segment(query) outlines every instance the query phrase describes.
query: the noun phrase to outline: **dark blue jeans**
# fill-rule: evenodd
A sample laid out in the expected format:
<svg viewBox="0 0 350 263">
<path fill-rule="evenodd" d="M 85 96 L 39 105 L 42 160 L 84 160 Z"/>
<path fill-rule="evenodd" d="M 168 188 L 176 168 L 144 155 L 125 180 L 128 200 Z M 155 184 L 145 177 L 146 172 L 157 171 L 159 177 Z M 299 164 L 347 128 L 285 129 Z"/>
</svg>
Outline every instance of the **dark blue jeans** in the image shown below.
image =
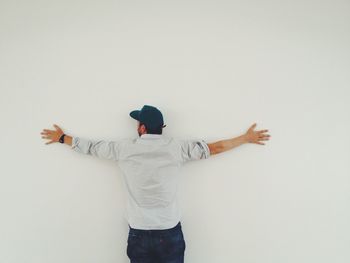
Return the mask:
<svg viewBox="0 0 350 263">
<path fill-rule="evenodd" d="M 129 231 L 127 249 L 127 254 L 129 258 L 131 263 L 183 263 L 184 261 L 185 242 L 180 222 L 174 227 L 169 229 L 155 230 L 144 230 L 131 228 L 129 224 Z"/>
</svg>

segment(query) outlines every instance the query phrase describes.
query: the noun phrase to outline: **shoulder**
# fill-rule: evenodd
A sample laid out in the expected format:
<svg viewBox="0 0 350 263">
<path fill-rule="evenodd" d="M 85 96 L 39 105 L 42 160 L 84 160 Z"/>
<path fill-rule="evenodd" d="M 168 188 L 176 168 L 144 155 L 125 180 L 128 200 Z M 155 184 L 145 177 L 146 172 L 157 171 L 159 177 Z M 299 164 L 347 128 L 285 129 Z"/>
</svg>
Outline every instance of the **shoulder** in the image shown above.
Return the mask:
<svg viewBox="0 0 350 263">
<path fill-rule="evenodd" d="M 136 143 L 134 142 L 138 139 L 137 138 L 129 137 L 125 138 L 123 138 L 117 141 L 122 145 L 131 144 Z"/>
</svg>

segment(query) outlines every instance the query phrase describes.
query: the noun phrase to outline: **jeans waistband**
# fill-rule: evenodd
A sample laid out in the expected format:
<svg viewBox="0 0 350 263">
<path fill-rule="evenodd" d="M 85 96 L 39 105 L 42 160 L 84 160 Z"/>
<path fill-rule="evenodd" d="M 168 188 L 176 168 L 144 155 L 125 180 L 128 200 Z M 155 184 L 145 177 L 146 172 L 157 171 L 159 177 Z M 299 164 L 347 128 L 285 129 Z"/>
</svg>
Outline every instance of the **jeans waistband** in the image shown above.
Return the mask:
<svg viewBox="0 0 350 263">
<path fill-rule="evenodd" d="M 164 234 L 176 232 L 180 230 L 181 230 L 181 222 L 178 222 L 178 224 L 172 228 L 166 229 L 154 229 L 150 230 L 140 229 L 131 228 L 129 224 L 129 233 L 136 234 L 154 233 L 160 234 Z"/>
</svg>

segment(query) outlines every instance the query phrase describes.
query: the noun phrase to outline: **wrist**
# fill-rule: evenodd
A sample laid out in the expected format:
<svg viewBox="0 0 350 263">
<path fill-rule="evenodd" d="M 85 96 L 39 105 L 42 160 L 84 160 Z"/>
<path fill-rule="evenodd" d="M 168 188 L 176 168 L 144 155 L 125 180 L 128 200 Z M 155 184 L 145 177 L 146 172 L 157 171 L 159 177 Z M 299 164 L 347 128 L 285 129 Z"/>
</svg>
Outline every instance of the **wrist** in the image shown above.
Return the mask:
<svg viewBox="0 0 350 263">
<path fill-rule="evenodd" d="M 66 135 L 66 134 L 63 133 L 60 137 L 58 141 L 63 144 L 64 143 L 64 139 Z"/>
<path fill-rule="evenodd" d="M 245 143 L 249 143 L 249 136 L 248 138 L 247 134 L 243 134 L 245 135 L 242 135 L 242 142 Z"/>
</svg>

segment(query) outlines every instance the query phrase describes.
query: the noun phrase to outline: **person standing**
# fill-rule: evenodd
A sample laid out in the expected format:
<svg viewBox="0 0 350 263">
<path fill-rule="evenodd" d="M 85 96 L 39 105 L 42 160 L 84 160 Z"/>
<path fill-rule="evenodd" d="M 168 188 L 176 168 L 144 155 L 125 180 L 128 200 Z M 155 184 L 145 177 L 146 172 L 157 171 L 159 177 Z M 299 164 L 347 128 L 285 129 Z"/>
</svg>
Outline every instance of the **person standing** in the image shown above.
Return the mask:
<svg viewBox="0 0 350 263">
<path fill-rule="evenodd" d="M 67 135 L 58 125 L 54 124 L 55 130 L 42 129 L 42 138 L 51 140 L 45 144 L 57 142 L 69 145 L 74 150 L 79 153 L 91 155 L 100 158 L 116 161 L 121 169 L 123 181 L 127 193 L 125 215 L 129 228 L 126 253 L 131 263 L 183 263 L 186 245 L 181 223 L 181 212 L 178 201 L 179 172 L 184 164 L 189 161 L 207 159 L 212 155 L 224 152 L 246 143 L 254 143 L 264 145 L 261 141 L 269 139 L 270 135 L 265 134 L 268 130 L 253 131 L 257 124 L 255 123 L 241 136 L 209 143 L 202 139 L 179 139 L 163 135 L 164 122 L 163 115 L 158 108 L 150 105 L 144 105 L 141 110 L 133 110 L 128 114 L 137 121 L 138 138 L 127 138 L 113 141 L 107 140 L 91 140 L 87 138 Z"/>
</svg>

